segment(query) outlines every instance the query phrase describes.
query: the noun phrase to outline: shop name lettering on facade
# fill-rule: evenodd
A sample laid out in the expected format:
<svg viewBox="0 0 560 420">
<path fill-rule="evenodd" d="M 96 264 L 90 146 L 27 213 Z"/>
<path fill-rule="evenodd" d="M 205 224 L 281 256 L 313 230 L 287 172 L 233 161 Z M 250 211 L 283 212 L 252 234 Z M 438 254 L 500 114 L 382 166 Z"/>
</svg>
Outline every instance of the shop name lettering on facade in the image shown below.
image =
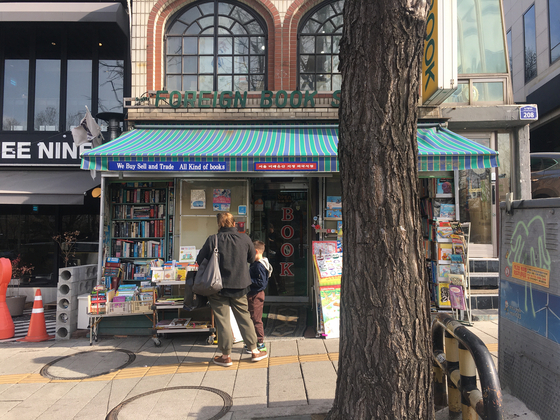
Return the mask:
<svg viewBox="0 0 560 420">
<path fill-rule="evenodd" d="M 294 264 L 294 262 L 280 262 L 280 276 L 284 276 L 293 277 L 294 273 L 292 272 L 291 268 Z M 285 224 L 281 229 L 281 236 L 284 240 L 288 240 L 292 239 L 295 233 L 294 229 L 291 225 Z M 282 207 L 282 222 L 290 222 L 294 220 L 293 208 L 289 207 Z M 290 243 L 283 243 L 280 249 L 282 255 L 286 258 L 291 257 L 294 253 L 294 246 Z"/>
<path fill-rule="evenodd" d="M 235 91 L 202 91 L 198 92 L 194 91 L 157 91 L 155 97 L 155 107 L 164 107 L 179 108 L 183 107 L 214 108 L 247 108 L 247 92 Z M 274 105 L 278 108 L 286 108 L 315 107 L 315 97 L 318 91 L 293 91 L 289 92 L 282 90 L 275 92 L 265 90 L 260 93 L 259 108 L 270 108 Z M 333 91 L 332 98 L 331 107 L 339 107 L 341 90 Z"/>
<path fill-rule="evenodd" d="M 90 142 L 79 146 L 74 145 L 72 138 L 67 141 L 41 142 L 19 141 L 4 141 L 0 142 L 0 165 L 19 164 L 36 164 L 45 165 L 59 163 L 70 163 L 79 164 L 80 155 L 84 152 L 92 148 Z"/>
</svg>

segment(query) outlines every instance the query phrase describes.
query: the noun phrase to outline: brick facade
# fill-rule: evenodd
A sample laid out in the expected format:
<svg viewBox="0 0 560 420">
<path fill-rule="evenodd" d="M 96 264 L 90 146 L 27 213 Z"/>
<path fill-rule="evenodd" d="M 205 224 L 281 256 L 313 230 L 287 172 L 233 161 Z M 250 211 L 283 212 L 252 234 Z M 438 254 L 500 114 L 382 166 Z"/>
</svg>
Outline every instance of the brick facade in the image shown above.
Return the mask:
<svg viewBox="0 0 560 420">
<path fill-rule="evenodd" d="M 190 4 L 195 0 L 141 0 L 134 3 L 132 19 L 132 97 L 140 97 L 150 91 L 161 90 L 164 85 L 164 42 L 165 28 L 176 13 Z M 297 88 L 297 35 L 298 27 L 305 14 L 324 0 L 242 0 L 248 6 L 265 20 L 268 32 L 268 90 L 274 91 L 283 90 L 290 92 Z M 200 120 L 228 120 L 317 119 L 334 120 L 338 119 L 338 109 L 330 106 L 332 95 L 317 94 L 315 108 L 257 108 L 257 99 L 248 98 L 248 108 L 238 109 L 157 108 L 141 107 L 128 109 L 128 118 L 130 122 L 152 120 L 171 121 L 195 119 Z"/>
</svg>

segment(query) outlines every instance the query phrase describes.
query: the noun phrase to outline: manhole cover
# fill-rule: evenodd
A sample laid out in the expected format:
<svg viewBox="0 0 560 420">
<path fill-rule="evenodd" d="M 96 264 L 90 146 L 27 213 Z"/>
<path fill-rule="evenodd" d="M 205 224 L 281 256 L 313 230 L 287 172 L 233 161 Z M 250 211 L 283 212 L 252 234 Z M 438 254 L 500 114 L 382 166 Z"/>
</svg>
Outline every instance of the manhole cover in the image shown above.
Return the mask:
<svg viewBox="0 0 560 420">
<path fill-rule="evenodd" d="M 136 358 L 135 354 L 127 350 L 119 349 L 96 350 L 81 352 L 59 358 L 52 361 L 43 367 L 40 372 L 42 376 L 50 379 L 61 380 L 80 380 L 99 376 L 110 373 L 116 370 L 122 369 L 131 364 Z"/>
<path fill-rule="evenodd" d="M 231 395 L 217 389 L 200 386 L 177 386 L 143 393 L 124 401 L 108 413 L 105 420 L 136 420 L 140 418 L 174 420 L 193 418 L 200 420 L 219 420 L 231 409 L 233 402 Z"/>
</svg>

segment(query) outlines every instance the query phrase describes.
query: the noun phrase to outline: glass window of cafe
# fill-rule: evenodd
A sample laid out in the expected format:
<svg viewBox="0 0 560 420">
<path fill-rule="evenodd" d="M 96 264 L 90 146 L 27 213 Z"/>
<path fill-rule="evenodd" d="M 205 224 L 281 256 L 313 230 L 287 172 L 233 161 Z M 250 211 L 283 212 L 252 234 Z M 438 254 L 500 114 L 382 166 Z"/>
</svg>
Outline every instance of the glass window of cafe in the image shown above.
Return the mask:
<svg viewBox="0 0 560 420">
<path fill-rule="evenodd" d="M 85 204 L 81 206 L 31 205 L 0 205 L 0 256 L 12 260 L 20 257 L 20 266 L 34 267 L 30 274 L 20 279 L 22 287 L 56 286 L 58 279 L 58 269 L 66 266 L 57 243 L 53 240 L 53 236 L 67 232 L 79 231 L 74 250 L 69 256 L 68 265 L 73 266 L 97 263 L 99 224 L 99 200 L 86 197 Z"/>
</svg>

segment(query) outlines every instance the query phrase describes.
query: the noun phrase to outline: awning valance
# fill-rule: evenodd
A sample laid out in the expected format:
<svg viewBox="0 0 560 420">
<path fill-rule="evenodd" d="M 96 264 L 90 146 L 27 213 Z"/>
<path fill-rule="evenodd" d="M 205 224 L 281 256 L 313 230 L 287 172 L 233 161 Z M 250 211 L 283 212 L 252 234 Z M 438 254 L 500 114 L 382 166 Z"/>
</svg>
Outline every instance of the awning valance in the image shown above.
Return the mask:
<svg viewBox="0 0 560 420">
<path fill-rule="evenodd" d="M 325 172 L 338 172 L 337 148 L 338 144 L 338 125 L 332 125 L 208 126 L 187 126 L 179 128 L 140 128 L 133 130 L 106 144 L 85 152 L 82 156 L 81 169 L 139 171 L 168 171 L 189 170 L 187 165 L 192 164 L 195 171 L 198 163 L 217 163 L 225 165 L 222 171 L 233 172 L 252 172 L 258 170 L 256 165 L 266 163 L 301 164 L 282 168 L 270 167 L 270 170 L 305 170 L 305 163 L 311 164 L 310 171 Z M 485 168 L 498 166 L 497 152 L 439 126 L 418 126 L 419 171 L 446 171 L 456 169 Z M 185 169 L 179 169 L 179 164 L 185 164 Z M 167 164 L 159 167 L 156 163 Z"/>
</svg>

